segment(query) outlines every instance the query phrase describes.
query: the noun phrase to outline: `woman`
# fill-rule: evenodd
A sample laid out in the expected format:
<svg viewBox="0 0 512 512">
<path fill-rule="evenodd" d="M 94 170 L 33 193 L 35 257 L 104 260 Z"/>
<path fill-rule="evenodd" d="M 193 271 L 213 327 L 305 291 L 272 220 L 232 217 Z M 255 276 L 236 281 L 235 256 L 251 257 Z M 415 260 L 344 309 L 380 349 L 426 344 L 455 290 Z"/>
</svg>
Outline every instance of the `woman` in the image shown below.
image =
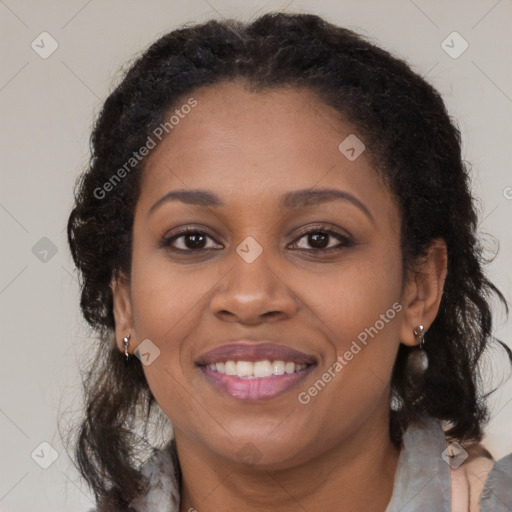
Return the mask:
<svg viewBox="0 0 512 512">
<path fill-rule="evenodd" d="M 352 33 L 311 15 L 267 14 L 249 24 L 215 21 L 174 31 L 155 42 L 130 70 L 106 102 L 92 134 L 92 162 L 80 182 L 67 229 L 71 250 L 82 277 L 82 310 L 86 320 L 98 330 L 101 345 L 86 385 L 87 411 L 76 445 L 77 464 L 95 493 L 99 511 L 343 510 L 372 512 L 470 510 L 501 511 L 511 509 L 510 457 L 496 464 L 480 443 L 487 412 L 476 366 L 491 337 L 490 295 L 503 296 L 483 274 L 467 171 L 461 159 L 459 134 L 436 91 L 404 63 Z M 156 419 L 172 427 L 173 435 L 161 434 Z M 146 462 L 143 450 L 155 446 L 152 458 Z"/>
</svg>

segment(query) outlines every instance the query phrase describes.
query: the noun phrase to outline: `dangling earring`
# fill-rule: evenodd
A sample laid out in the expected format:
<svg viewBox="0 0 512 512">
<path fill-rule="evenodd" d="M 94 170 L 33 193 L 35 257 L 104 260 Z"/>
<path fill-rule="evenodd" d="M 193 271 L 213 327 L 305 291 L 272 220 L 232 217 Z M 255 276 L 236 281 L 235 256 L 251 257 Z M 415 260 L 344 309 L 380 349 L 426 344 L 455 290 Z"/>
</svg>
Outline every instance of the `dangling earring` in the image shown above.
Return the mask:
<svg viewBox="0 0 512 512">
<path fill-rule="evenodd" d="M 428 367 L 428 357 L 424 349 L 425 342 L 424 337 L 425 330 L 423 325 L 418 325 L 413 331 L 414 334 L 418 342 L 418 347 L 413 348 L 410 353 L 408 358 L 407 365 L 409 372 L 416 378 L 423 376 Z"/>
<path fill-rule="evenodd" d="M 124 360 L 126 365 L 127 365 L 130 359 L 130 355 L 128 351 L 129 342 L 131 335 L 129 335 L 123 338 L 124 353 L 125 357 L 125 359 Z"/>
</svg>

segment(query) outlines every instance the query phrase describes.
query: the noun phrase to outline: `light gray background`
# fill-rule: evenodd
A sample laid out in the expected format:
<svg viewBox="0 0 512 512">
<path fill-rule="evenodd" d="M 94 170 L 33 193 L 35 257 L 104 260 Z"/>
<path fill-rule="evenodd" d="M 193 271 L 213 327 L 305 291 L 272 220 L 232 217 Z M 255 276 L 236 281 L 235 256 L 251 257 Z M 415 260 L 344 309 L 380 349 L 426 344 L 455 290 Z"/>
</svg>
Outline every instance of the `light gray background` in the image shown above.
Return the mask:
<svg viewBox="0 0 512 512">
<path fill-rule="evenodd" d="M 0 102 L 2 115 L 0 213 L 2 239 L 0 289 L 1 341 L 0 454 L 0 511 L 84 511 L 93 506 L 92 498 L 66 455 L 57 428 L 57 418 L 72 419 L 80 412 L 80 381 L 78 373 L 79 359 L 89 350 L 88 331 L 78 312 L 78 287 L 65 236 L 65 225 L 72 203 L 72 188 L 76 177 L 88 158 L 88 140 L 94 116 L 120 76 L 119 69 L 159 36 L 181 24 L 216 18 L 238 17 L 246 20 L 273 9 L 320 14 L 333 22 L 372 37 L 376 43 L 406 59 L 440 91 L 463 133 L 465 158 L 473 164 L 474 189 L 481 202 L 481 229 L 494 235 L 500 242 L 500 252 L 489 268 L 489 274 L 510 301 L 511 295 L 511 237 L 512 213 L 511 134 L 512 78 L 510 63 L 512 0 L 491 0 L 287 1 L 261 1 L 241 2 L 222 0 L 163 1 L 90 0 L 56 1 L 0 0 L 0 30 L 3 38 L 0 77 Z M 512 383 L 509 379 L 492 398 L 493 414 L 485 441 L 496 459 L 512 451 Z M 60 46 L 48 59 L 42 59 L 30 46 L 44 30 L 50 33 Z M 455 30 L 470 44 L 467 50 L 455 60 L 444 51 L 440 43 Z M 46 471 L 38 466 L 30 456 L 34 449 L 43 461 L 48 448 L 37 448 L 45 440 L 60 454 Z M 57 253 L 42 263 L 31 249 L 44 236 L 56 245 Z M 495 334 L 511 343 L 512 323 L 500 313 Z M 488 375 L 500 376 L 504 369 L 488 371 Z"/>
</svg>

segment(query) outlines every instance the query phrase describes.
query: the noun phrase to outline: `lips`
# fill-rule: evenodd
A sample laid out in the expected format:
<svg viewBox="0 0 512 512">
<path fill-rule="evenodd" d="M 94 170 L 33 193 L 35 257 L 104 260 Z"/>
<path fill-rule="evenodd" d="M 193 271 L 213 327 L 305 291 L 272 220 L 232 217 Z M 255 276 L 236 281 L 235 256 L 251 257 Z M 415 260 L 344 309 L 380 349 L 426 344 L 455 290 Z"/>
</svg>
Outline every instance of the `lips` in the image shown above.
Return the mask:
<svg viewBox="0 0 512 512">
<path fill-rule="evenodd" d="M 208 382 L 213 385 L 215 389 L 236 399 L 252 402 L 270 399 L 289 391 L 305 378 L 317 364 L 316 358 L 312 355 L 281 345 L 268 342 L 258 343 L 251 343 L 239 342 L 218 347 L 198 357 L 196 363 Z"/>
<path fill-rule="evenodd" d="M 316 357 L 285 346 L 268 342 L 258 343 L 245 343 L 241 342 L 220 346 L 198 357 L 195 364 L 207 366 L 214 363 L 225 362 L 230 360 L 237 361 L 245 361 L 254 362 L 264 360 L 280 360 L 297 364 L 303 364 L 308 365 L 316 363 Z"/>
</svg>

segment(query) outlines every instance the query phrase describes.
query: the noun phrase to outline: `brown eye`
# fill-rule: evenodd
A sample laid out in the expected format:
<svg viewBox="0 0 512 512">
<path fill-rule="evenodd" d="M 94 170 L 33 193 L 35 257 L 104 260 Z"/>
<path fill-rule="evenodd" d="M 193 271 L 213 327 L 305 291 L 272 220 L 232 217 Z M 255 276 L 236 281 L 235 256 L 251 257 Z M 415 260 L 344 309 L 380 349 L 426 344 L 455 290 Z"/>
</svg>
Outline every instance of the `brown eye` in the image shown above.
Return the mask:
<svg viewBox="0 0 512 512">
<path fill-rule="evenodd" d="M 328 246 L 330 235 L 326 233 L 322 232 L 316 232 L 314 233 L 310 233 L 307 235 L 308 239 L 308 243 L 314 247 L 312 248 L 323 249 Z"/>
<path fill-rule="evenodd" d="M 323 229 L 315 228 L 303 233 L 297 240 L 307 239 L 305 243 L 311 247 L 310 251 L 314 252 L 318 251 L 327 252 L 338 250 L 355 245 L 353 241 L 345 235 L 331 229 Z M 331 243 L 334 237 L 338 241 L 338 245 L 332 245 Z M 307 247 L 302 246 L 298 246 L 299 249 L 304 250 L 308 250 Z M 298 245 L 296 241 L 294 245 Z"/>
<path fill-rule="evenodd" d="M 211 249 L 214 247 L 207 247 L 206 244 L 208 239 L 213 240 L 205 233 L 196 229 L 187 228 L 173 235 L 164 237 L 159 246 L 169 248 L 169 250 L 180 252 L 188 252 L 197 251 L 205 249 Z M 180 244 L 180 247 L 175 246 Z"/>
<path fill-rule="evenodd" d="M 194 234 L 189 234 L 183 235 L 179 238 L 183 238 L 184 244 L 188 249 L 193 249 L 204 248 L 206 237 L 205 235 L 198 233 Z"/>
</svg>

